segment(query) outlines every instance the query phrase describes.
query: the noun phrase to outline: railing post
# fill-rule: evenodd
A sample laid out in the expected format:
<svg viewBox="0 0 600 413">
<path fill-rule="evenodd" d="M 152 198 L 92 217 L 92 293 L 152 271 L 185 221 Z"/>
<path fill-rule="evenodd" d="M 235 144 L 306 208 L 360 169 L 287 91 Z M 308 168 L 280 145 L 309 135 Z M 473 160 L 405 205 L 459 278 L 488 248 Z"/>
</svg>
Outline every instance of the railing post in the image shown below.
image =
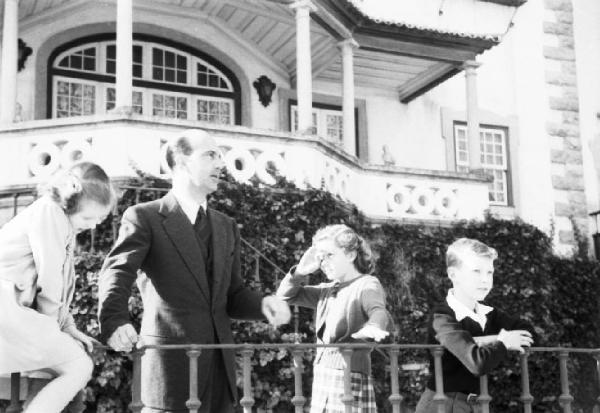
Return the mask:
<svg viewBox="0 0 600 413">
<path fill-rule="evenodd" d="M 489 406 L 491 399 L 488 388 L 488 379 L 487 375 L 482 375 L 484 376 L 480 376 L 480 394 L 477 400 L 481 410 L 481 413 L 490 413 Z"/>
<path fill-rule="evenodd" d="M 254 256 L 255 262 L 255 270 L 254 277 L 256 282 L 259 283 L 260 283 L 260 255 L 257 253 L 255 253 L 255 258 Z"/>
<path fill-rule="evenodd" d="M 561 394 L 559 397 L 559 403 L 562 408 L 564 413 L 572 413 L 571 404 L 573 402 L 573 398 L 570 394 L 569 386 L 568 373 L 567 363 L 569 355 L 568 351 L 559 351 L 560 382 L 561 384 Z"/>
<path fill-rule="evenodd" d="M 302 359 L 303 353 L 302 349 L 295 349 L 292 351 L 294 367 L 294 373 L 295 393 L 291 401 L 295 408 L 295 413 L 303 413 L 303 407 L 307 399 L 303 396 L 302 383 L 303 361 Z"/>
<path fill-rule="evenodd" d="M 7 408 L 5 413 L 18 413 L 22 412 L 20 401 L 20 380 L 21 376 L 19 372 L 15 373 L 11 373 L 11 397 L 10 404 Z"/>
<path fill-rule="evenodd" d="M 596 367 L 599 384 L 600 386 L 600 352 L 596 352 L 594 355 L 594 356 L 596 360 Z M 596 406 L 599 410 L 600 408 L 600 393 L 599 395 L 596 399 Z M 600 255 L 596 258 L 600 259 Z"/>
<path fill-rule="evenodd" d="M 344 394 L 342 398 L 342 402 L 345 406 L 345 413 L 352 413 L 353 408 L 352 404 L 354 399 L 352 394 L 351 371 L 351 360 L 353 352 L 352 348 L 346 348 L 342 350 L 342 354 L 345 363 L 344 368 Z"/>
<path fill-rule="evenodd" d="M 437 406 L 437 413 L 445 413 L 445 406 L 446 397 L 444 393 L 443 383 L 442 364 L 442 356 L 444 352 L 444 348 L 436 348 L 432 351 L 434 358 L 434 370 L 436 389 L 435 395 L 433 399 Z"/>
<path fill-rule="evenodd" d="M 253 349 L 247 348 L 242 351 L 243 359 L 243 397 L 240 401 L 240 405 L 243 407 L 244 413 L 252 413 L 252 407 L 254 404 L 254 399 L 252 395 L 251 380 L 251 357 L 253 353 Z"/>
<path fill-rule="evenodd" d="M 190 413 L 197 413 L 201 406 L 201 402 L 198 397 L 198 359 L 201 353 L 202 352 L 193 345 L 192 348 L 186 352 L 189 358 L 189 399 L 185 403 Z"/>
<path fill-rule="evenodd" d="M 93 227 L 90 231 L 90 252 L 93 253 L 95 252 L 95 230 Z"/>
<path fill-rule="evenodd" d="M 293 306 L 293 313 L 292 318 L 293 316 L 294 333 L 295 335 L 296 341 L 298 341 L 299 335 L 299 310 L 298 306 Z"/>
<path fill-rule="evenodd" d="M 398 362 L 399 348 L 391 348 L 390 351 L 390 365 L 391 387 L 391 394 L 389 397 L 390 404 L 392 405 L 393 413 L 401 413 L 401 407 L 403 399 L 402 395 L 399 392 L 399 385 L 398 374 L 399 370 L 398 366 Z"/>
<path fill-rule="evenodd" d="M 527 350 L 520 356 L 521 372 L 521 376 L 522 392 L 519 400 L 523 403 L 523 409 L 524 413 L 532 413 L 532 404 L 534 399 L 530 392 L 529 378 L 528 361 L 528 352 Z"/>
<path fill-rule="evenodd" d="M 132 393 L 132 401 L 129 406 L 129 407 L 133 413 L 140 413 L 144 406 L 141 400 L 141 359 L 144 352 L 144 348 L 136 350 L 132 353 L 133 361 Z"/>
</svg>

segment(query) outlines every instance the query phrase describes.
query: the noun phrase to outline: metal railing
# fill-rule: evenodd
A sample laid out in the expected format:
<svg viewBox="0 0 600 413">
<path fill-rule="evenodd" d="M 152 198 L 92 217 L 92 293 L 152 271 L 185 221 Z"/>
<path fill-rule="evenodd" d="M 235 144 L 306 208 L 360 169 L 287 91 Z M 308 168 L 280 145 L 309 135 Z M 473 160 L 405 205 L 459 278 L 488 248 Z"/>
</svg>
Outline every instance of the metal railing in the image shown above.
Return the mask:
<svg viewBox="0 0 600 413">
<path fill-rule="evenodd" d="M 132 353 L 133 362 L 132 399 L 129 408 L 135 413 L 139 413 L 144 406 L 141 399 L 141 380 L 142 376 L 141 359 L 144 353 L 150 349 L 173 351 L 185 351 L 189 360 L 189 397 L 185 403 L 190 413 L 197 413 L 201 406 L 198 391 L 198 359 L 203 351 L 214 349 L 230 349 L 242 354 L 242 372 L 243 396 L 240 400 L 244 413 L 251 413 L 255 402 L 253 395 L 251 378 L 252 368 L 251 358 L 255 350 L 270 349 L 284 349 L 290 353 L 293 366 L 294 395 L 291 400 L 295 413 L 302 413 L 308 399 L 302 392 L 303 384 L 303 357 L 307 351 L 313 351 L 317 348 L 332 347 L 339 348 L 345 360 L 344 377 L 344 393 L 342 400 L 346 412 L 352 412 L 353 399 L 351 389 L 351 379 L 350 362 L 354 350 L 363 349 L 377 349 L 389 355 L 389 375 L 390 393 L 388 397 L 393 413 L 401 413 L 405 397 L 400 393 L 399 372 L 399 356 L 402 351 L 417 350 L 431 350 L 434 360 L 433 371 L 436 385 L 434 401 L 437 405 L 437 413 L 445 413 L 445 397 L 441 369 L 444 350 L 441 346 L 422 344 L 372 344 L 366 343 L 354 344 L 307 344 L 273 343 L 271 344 L 187 344 L 165 345 L 143 345 Z M 563 347 L 533 347 L 520 356 L 521 392 L 518 398 L 524 413 L 531 413 L 535 397 L 531 394 L 528 361 L 534 353 L 552 353 L 556 355 L 559 368 L 560 394 L 556 399 L 563 413 L 571 413 L 574 400 L 569 388 L 568 362 L 571 354 L 585 354 L 594 358 L 596 362 L 596 373 L 600 380 L 600 349 L 571 348 Z M 19 386 L 21 374 L 13 373 L 11 379 L 11 401 L 6 413 L 21 413 Z M 488 376 L 480 376 L 480 391 L 477 402 L 482 413 L 489 413 L 492 399 L 488 387 Z M 600 391 L 595 405 L 600 408 Z"/>
</svg>

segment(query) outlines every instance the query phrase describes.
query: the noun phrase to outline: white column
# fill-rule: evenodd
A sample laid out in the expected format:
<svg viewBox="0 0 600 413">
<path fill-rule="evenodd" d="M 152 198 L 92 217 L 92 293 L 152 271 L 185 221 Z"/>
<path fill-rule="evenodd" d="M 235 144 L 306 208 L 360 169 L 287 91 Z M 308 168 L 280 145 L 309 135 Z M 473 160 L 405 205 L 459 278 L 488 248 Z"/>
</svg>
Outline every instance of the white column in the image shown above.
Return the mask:
<svg viewBox="0 0 600 413">
<path fill-rule="evenodd" d="M 17 90 L 18 39 L 18 0 L 4 0 L 4 18 L 3 23 L 1 59 L 2 64 L 0 78 L 0 123 L 6 124 L 14 121 L 16 104 Z"/>
<path fill-rule="evenodd" d="M 116 42 L 116 110 L 127 113 L 131 113 L 132 103 L 132 66 L 133 58 L 132 54 L 133 40 L 133 7 L 132 0 L 117 0 L 117 19 Z"/>
<path fill-rule="evenodd" d="M 297 73 L 296 78 L 296 84 L 298 103 L 298 133 L 306 133 L 312 128 L 312 71 L 311 54 L 310 31 L 310 12 L 317 9 L 310 0 L 298 0 L 290 6 L 296 11 L 296 69 Z"/>
<path fill-rule="evenodd" d="M 465 61 L 463 66 L 465 70 L 466 90 L 467 114 L 467 128 L 469 160 L 469 169 L 475 171 L 482 168 L 479 130 L 479 118 L 478 97 L 477 88 L 476 69 L 481 65 L 476 60 Z"/>
<path fill-rule="evenodd" d="M 359 46 L 353 39 L 345 39 L 337 45 L 341 49 L 342 55 L 342 62 L 343 78 L 342 82 L 343 96 L 343 136 L 344 150 L 351 155 L 356 156 L 356 141 L 355 118 L 355 93 L 353 63 L 353 50 Z"/>
</svg>

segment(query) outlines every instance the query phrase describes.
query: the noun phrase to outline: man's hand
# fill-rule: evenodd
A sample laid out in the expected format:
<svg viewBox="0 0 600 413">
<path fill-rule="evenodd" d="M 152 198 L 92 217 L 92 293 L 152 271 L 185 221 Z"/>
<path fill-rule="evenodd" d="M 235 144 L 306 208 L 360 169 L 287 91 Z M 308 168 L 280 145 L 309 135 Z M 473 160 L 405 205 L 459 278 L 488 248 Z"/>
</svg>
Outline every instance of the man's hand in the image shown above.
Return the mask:
<svg viewBox="0 0 600 413">
<path fill-rule="evenodd" d="M 138 340 L 138 335 L 134 327 L 130 324 L 126 324 L 121 326 L 116 329 L 108 340 L 107 344 L 113 349 L 117 351 L 121 351 L 130 352 Z"/>
<path fill-rule="evenodd" d="M 371 325 L 367 324 L 355 333 L 352 334 L 351 337 L 357 339 L 372 339 L 378 342 L 385 338 L 389 335 L 389 332 L 378 327 L 379 326 Z"/>
<path fill-rule="evenodd" d="M 78 342 L 79 342 L 84 349 L 88 353 L 92 353 L 95 346 L 101 346 L 101 343 L 97 340 L 85 334 L 74 327 L 65 330 L 65 332 L 74 338 Z"/>
<path fill-rule="evenodd" d="M 311 274 L 319 269 L 322 259 L 315 247 L 311 247 L 306 250 L 300 260 L 300 261 L 295 270 L 295 274 L 300 275 L 307 275 Z"/>
<path fill-rule="evenodd" d="M 533 339 L 530 332 L 523 330 L 511 330 L 509 331 L 502 329 L 498 335 L 498 340 L 502 342 L 506 347 L 509 350 L 519 351 L 520 353 L 524 353 L 523 347 L 528 347 L 532 345 Z"/>
<path fill-rule="evenodd" d="M 291 314 L 288 303 L 275 296 L 271 295 L 272 296 L 267 296 L 262 299 L 262 311 L 269 323 L 275 326 L 288 323 L 291 317 Z"/>
</svg>

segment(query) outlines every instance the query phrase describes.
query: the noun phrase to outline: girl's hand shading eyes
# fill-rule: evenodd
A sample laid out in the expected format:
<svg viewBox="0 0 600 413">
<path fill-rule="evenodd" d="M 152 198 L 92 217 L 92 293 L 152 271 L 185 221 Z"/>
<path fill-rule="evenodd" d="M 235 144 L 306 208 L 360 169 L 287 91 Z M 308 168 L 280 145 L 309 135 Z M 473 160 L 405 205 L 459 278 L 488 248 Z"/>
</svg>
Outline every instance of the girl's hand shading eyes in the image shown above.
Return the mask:
<svg viewBox="0 0 600 413">
<path fill-rule="evenodd" d="M 299 275 L 307 275 L 313 273 L 319 269 L 322 258 L 318 251 L 315 247 L 311 247 L 305 251 L 299 263 L 296 268 L 295 273 Z"/>
</svg>

